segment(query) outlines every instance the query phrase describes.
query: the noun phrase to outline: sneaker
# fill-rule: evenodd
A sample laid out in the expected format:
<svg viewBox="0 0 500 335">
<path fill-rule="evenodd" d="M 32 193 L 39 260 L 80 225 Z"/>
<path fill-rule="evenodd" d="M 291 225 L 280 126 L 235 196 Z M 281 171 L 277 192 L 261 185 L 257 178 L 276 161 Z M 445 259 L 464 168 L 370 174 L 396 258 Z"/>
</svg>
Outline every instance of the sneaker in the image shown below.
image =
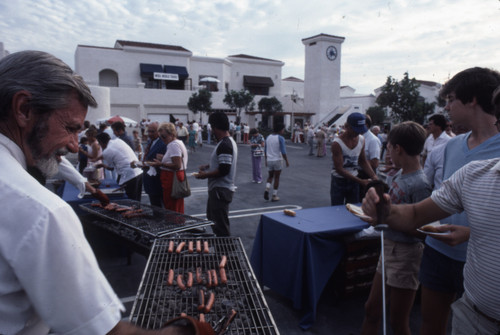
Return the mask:
<svg viewBox="0 0 500 335">
<path fill-rule="evenodd" d="M 258 184 L 261 184 L 263 182 L 261 181 L 257 181 Z"/>
<path fill-rule="evenodd" d="M 264 193 L 264 198 L 265 200 L 269 200 L 269 191 L 266 189 Z"/>
<path fill-rule="evenodd" d="M 276 202 L 274 201 L 279 201 L 280 199 L 277 195 L 273 195 L 271 201 Z"/>
</svg>

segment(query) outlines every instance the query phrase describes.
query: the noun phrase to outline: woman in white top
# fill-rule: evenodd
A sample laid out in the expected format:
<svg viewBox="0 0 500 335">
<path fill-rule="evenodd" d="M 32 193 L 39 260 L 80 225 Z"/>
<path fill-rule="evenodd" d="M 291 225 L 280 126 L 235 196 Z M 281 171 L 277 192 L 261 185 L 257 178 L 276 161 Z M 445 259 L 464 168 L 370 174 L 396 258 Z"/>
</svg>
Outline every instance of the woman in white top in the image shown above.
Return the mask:
<svg viewBox="0 0 500 335">
<path fill-rule="evenodd" d="M 166 153 L 163 155 L 158 155 L 154 162 L 155 166 L 160 166 L 160 175 L 163 191 L 163 200 L 165 209 L 172 210 L 180 213 L 184 213 L 184 198 L 176 199 L 172 198 L 171 196 L 174 174 L 176 175 L 179 181 L 183 181 L 186 177 L 185 170 L 188 160 L 188 154 L 185 146 L 182 141 L 177 139 L 177 133 L 175 125 L 171 123 L 161 123 L 158 129 L 158 132 L 161 139 L 167 146 Z"/>
<path fill-rule="evenodd" d="M 96 137 L 98 133 L 97 129 L 94 127 L 90 127 L 85 133 L 88 140 L 88 151 L 79 150 L 88 157 L 89 166 L 93 167 L 102 163 L 101 157 L 102 155 L 102 149 L 97 140 Z M 104 179 L 104 168 L 99 168 L 87 179 L 95 179 L 100 181 Z"/>
</svg>

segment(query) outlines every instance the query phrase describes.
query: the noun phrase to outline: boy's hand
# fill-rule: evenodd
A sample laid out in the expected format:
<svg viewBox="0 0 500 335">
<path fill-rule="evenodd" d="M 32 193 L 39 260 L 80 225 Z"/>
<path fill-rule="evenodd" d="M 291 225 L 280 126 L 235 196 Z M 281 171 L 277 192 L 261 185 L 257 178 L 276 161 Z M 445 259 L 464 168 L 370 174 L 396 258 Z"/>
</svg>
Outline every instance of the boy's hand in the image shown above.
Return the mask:
<svg viewBox="0 0 500 335">
<path fill-rule="evenodd" d="M 362 203 L 362 208 L 365 215 L 371 219 L 363 219 L 372 225 L 380 224 L 377 219 L 377 206 L 380 200 L 380 199 L 376 192 L 375 188 L 372 187 L 368 189 Z M 388 194 L 383 194 L 386 203 L 383 209 L 383 213 L 390 213 L 390 206 L 391 208 L 390 198 Z"/>
</svg>

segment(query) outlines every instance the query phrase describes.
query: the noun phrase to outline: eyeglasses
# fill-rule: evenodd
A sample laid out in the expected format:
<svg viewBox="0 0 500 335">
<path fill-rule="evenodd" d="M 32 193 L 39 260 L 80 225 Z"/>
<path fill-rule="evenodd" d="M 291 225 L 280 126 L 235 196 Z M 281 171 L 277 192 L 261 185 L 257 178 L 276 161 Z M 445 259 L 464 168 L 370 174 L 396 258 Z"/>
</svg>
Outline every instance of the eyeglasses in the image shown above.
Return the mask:
<svg viewBox="0 0 500 335">
<path fill-rule="evenodd" d="M 168 136 L 172 136 L 173 135 L 168 133 L 164 132 L 166 133 L 159 133 L 160 138 L 163 139 L 167 139 Z"/>
</svg>

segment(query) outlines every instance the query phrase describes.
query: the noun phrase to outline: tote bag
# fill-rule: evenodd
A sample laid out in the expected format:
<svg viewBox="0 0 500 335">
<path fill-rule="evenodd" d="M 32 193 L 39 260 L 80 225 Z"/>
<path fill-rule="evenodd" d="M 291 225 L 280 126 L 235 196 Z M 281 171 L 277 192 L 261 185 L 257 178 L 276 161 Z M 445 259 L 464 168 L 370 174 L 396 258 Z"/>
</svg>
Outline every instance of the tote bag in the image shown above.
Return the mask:
<svg viewBox="0 0 500 335">
<path fill-rule="evenodd" d="M 185 175 L 184 179 L 185 180 L 181 182 L 177 177 L 177 173 L 175 172 L 174 172 L 172 188 L 171 197 L 175 199 L 178 199 L 187 197 L 191 195 L 190 187 L 185 172 L 183 156 L 182 155 L 183 169 Z"/>
</svg>

